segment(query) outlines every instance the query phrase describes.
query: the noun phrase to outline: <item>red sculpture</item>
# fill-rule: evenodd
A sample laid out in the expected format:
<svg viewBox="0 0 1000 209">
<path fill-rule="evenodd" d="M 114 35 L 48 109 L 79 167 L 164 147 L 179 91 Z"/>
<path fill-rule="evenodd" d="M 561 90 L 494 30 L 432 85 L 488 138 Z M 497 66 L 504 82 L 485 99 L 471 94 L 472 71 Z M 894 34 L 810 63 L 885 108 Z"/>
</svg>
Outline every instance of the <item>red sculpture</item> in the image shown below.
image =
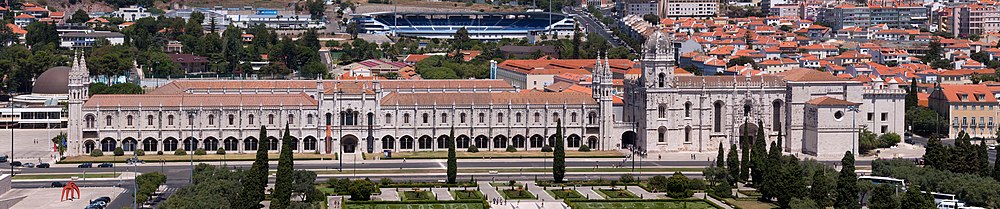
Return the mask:
<svg viewBox="0 0 1000 209">
<path fill-rule="evenodd" d="M 72 181 L 71 181 L 65 185 L 62 190 L 61 199 L 61 201 L 77 199 L 81 198 L 80 190 L 78 186 Z M 75 196 L 74 194 L 75 191 Z"/>
</svg>

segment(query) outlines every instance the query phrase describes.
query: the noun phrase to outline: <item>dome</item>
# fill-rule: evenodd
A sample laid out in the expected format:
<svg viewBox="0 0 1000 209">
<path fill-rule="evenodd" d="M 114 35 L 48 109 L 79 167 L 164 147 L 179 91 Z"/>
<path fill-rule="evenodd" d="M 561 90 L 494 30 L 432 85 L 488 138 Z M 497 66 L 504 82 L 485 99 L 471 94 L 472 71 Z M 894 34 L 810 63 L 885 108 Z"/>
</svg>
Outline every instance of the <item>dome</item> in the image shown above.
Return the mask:
<svg viewBox="0 0 1000 209">
<path fill-rule="evenodd" d="M 72 68 L 64 66 L 60 66 L 58 67 L 53 67 L 47 70 L 37 77 L 34 84 L 32 88 L 32 94 L 68 94 L 69 91 L 68 82 L 69 73 Z"/>
<path fill-rule="evenodd" d="M 672 48 L 671 43 L 670 37 L 661 30 L 657 30 L 652 34 L 651 34 L 645 43 L 646 52 L 658 52 L 657 48 L 658 49 L 665 49 Z"/>
</svg>

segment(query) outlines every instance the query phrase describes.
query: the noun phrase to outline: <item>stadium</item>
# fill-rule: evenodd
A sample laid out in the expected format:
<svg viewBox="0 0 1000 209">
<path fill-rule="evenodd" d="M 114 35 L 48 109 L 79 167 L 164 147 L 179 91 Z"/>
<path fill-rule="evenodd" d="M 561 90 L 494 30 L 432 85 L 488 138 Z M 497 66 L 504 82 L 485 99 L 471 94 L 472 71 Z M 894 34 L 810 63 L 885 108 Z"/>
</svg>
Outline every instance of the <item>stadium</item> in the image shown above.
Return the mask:
<svg viewBox="0 0 1000 209">
<path fill-rule="evenodd" d="M 469 33 L 470 39 L 487 40 L 496 40 L 508 38 L 513 39 L 525 38 L 535 35 L 547 34 L 563 37 L 572 36 L 575 22 L 571 15 L 556 13 L 537 12 L 495 13 L 478 12 L 446 13 L 409 12 L 405 13 L 397 12 L 377 12 L 375 13 L 355 14 L 350 21 L 356 22 L 364 33 L 427 38 L 439 38 L 450 39 L 457 30 L 464 27 Z"/>
</svg>

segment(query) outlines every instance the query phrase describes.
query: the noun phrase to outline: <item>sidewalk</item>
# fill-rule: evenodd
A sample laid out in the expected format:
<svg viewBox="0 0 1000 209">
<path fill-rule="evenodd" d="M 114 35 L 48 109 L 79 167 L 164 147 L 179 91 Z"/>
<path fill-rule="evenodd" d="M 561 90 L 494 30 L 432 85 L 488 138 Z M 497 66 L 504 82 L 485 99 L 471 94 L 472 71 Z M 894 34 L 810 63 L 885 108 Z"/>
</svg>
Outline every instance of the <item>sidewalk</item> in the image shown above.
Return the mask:
<svg viewBox="0 0 1000 209">
<path fill-rule="evenodd" d="M 131 180 L 142 173 L 130 172 L 118 172 L 119 176 L 115 178 L 79 178 L 75 181 L 93 181 L 116 180 Z M 67 178 L 46 178 L 44 179 L 12 179 L 12 182 L 46 182 L 61 181 L 65 182 L 73 179 Z M 20 175 L 32 176 L 49 175 L 72 174 L 83 174 L 81 173 L 48 173 L 44 174 L 17 174 Z M 110 172 L 97 172 L 100 173 L 112 173 Z"/>
</svg>

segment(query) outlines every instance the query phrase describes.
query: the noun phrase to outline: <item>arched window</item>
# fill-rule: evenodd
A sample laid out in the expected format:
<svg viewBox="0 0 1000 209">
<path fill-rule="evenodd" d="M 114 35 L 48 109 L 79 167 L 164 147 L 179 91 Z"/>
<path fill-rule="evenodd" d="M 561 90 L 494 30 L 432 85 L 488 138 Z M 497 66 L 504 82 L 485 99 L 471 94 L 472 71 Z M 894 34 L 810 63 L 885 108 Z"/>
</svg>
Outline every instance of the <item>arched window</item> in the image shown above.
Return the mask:
<svg viewBox="0 0 1000 209">
<path fill-rule="evenodd" d="M 172 125 L 170 126 L 174 125 L 174 116 L 172 115 L 168 115 L 168 125 Z"/>
<path fill-rule="evenodd" d="M 460 123 L 466 123 L 466 113 L 460 113 Z"/>
<path fill-rule="evenodd" d="M 147 122 L 148 126 L 153 126 L 153 122 L 154 118 L 152 115 L 148 115 L 147 118 Z"/>
<path fill-rule="evenodd" d="M 274 123 L 274 116 L 273 114 L 269 114 L 268 117 L 269 125 L 273 125 Z"/>
<path fill-rule="evenodd" d="M 403 119 L 403 123 L 405 124 L 409 124 L 410 122 L 410 116 L 407 112 L 405 115 L 404 113 Z"/>
<path fill-rule="evenodd" d="M 331 125 L 332 121 L 332 114 L 330 113 L 326 113 L 325 117 L 326 121 L 326 125 L 329 126 Z"/>
<path fill-rule="evenodd" d="M 429 122 L 429 117 L 427 113 L 423 113 L 422 116 L 422 123 L 426 123 L 425 124 Z"/>
<path fill-rule="evenodd" d="M 571 113 L 571 121 L 572 123 L 576 123 L 577 122 L 577 118 L 578 114 L 576 112 L 572 112 L 574 113 Z"/>
<path fill-rule="evenodd" d="M 126 118 L 127 122 L 127 126 L 133 126 L 133 116 L 129 115 Z"/>
<path fill-rule="evenodd" d="M 292 114 L 290 114 L 286 117 L 288 117 L 287 124 L 294 124 L 294 115 Z"/>
<path fill-rule="evenodd" d="M 658 87 L 662 87 L 661 88 L 665 86 L 665 75 L 664 73 L 660 73 L 658 76 Z"/>
<path fill-rule="evenodd" d="M 588 114 L 588 124 L 596 124 L 597 122 L 597 116 L 596 112 L 591 112 L 589 113 Z"/>
<path fill-rule="evenodd" d="M 521 123 L 522 114 L 520 113 L 516 113 L 515 116 L 516 121 L 514 122 L 518 123 Z"/>
<path fill-rule="evenodd" d="M 253 125 L 255 123 L 254 116 L 255 115 L 251 114 L 249 115 L 248 116 L 248 124 Z"/>
<path fill-rule="evenodd" d="M 479 121 L 480 124 L 485 123 L 485 114 L 483 113 L 479 113 L 478 115 Z"/>
<path fill-rule="evenodd" d="M 559 122 L 560 120 L 559 114 L 557 113 L 553 113 L 552 116 L 552 121 L 555 122 Z"/>
<path fill-rule="evenodd" d="M 447 123 L 448 119 L 446 118 L 448 118 L 447 113 L 442 113 L 441 116 L 441 123 Z"/>
<path fill-rule="evenodd" d="M 662 104 L 660 105 L 659 105 L 657 109 L 658 113 L 658 118 L 662 119 L 666 118 L 666 109 L 664 105 Z"/>
<path fill-rule="evenodd" d="M 233 124 L 234 126 L 234 119 L 235 119 L 234 115 L 230 114 L 229 116 L 228 114 L 228 125 L 232 126 Z"/>
<path fill-rule="evenodd" d="M 686 126 L 685 129 L 685 134 L 684 132 L 685 138 L 685 142 L 690 144 L 692 136 L 691 134 L 692 130 L 691 126 Z"/>
<path fill-rule="evenodd" d="M 94 116 L 92 115 L 87 115 L 86 118 L 86 127 L 89 128 L 94 128 L 95 126 L 95 120 L 96 120 Z"/>
<path fill-rule="evenodd" d="M 497 116 L 497 122 L 499 123 L 503 123 L 504 119 L 503 121 L 503 113 L 498 113 Z"/>
<path fill-rule="evenodd" d="M 385 115 L 385 120 L 384 120 L 386 124 L 391 124 L 392 120 L 392 115 L 388 113 L 386 114 Z"/>
<path fill-rule="evenodd" d="M 722 132 L 722 123 L 723 105 L 722 101 L 716 101 L 713 108 L 714 118 L 713 116 L 714 122 L 713 131 L 716 132 Z"/>
<path fill-rule="evenodd" d="M 215 119 L 214 115 L 208 115 L 208 125 L 214 125 L 214 121 Z"/>
<path fill-rule="evenodd" d="M 686 102 L 684 106 L 685 106 L 685 117 L 689 118 L 691 115 L 692 103 L 690 102 Z"/>
<path fill-rule="evenodd" d="M 745 105 L 744 103 L 743 108 L 744 116 L 749 116 L 751 110 L 751 106 L 750 101 L 745 101 Z"/>
<path fill-rule="evenodd" d="M 307 123 L 308 125 L 312 125 L 313 124 L 314 116 L 311 114 L 307 114 Z"/>
<path fill-rule="evenodd" d="M 188 118 L 188 126 L 193 126 L 194 122 L 194 115 L 192 114 L 193 115 L 189 115 Z"/>
<path fill-rule="evenodd" d="M 782 104 L 781 100 L 775 100 L 772 104 L 772 130 L 775 131 L 779 131 L 781 128 L 781 120 Z"/>
<path fill-rule="evenodd" d="M 666 142 L 665 139 L 666 132 L 666 128 L 662 126 L 658 128 L 657 137 L 658 140 L 657 141 L 661 143 Z"/>
<path fill-rule="evenodd" d="M 534 118 L 534 122 L 536 123 L 540 123 L 540 119 L 541 121 L 540 116 L 541 114 L 536 112 L 536 114 L 535 112 L 533 116 Z"/>
</svg>

